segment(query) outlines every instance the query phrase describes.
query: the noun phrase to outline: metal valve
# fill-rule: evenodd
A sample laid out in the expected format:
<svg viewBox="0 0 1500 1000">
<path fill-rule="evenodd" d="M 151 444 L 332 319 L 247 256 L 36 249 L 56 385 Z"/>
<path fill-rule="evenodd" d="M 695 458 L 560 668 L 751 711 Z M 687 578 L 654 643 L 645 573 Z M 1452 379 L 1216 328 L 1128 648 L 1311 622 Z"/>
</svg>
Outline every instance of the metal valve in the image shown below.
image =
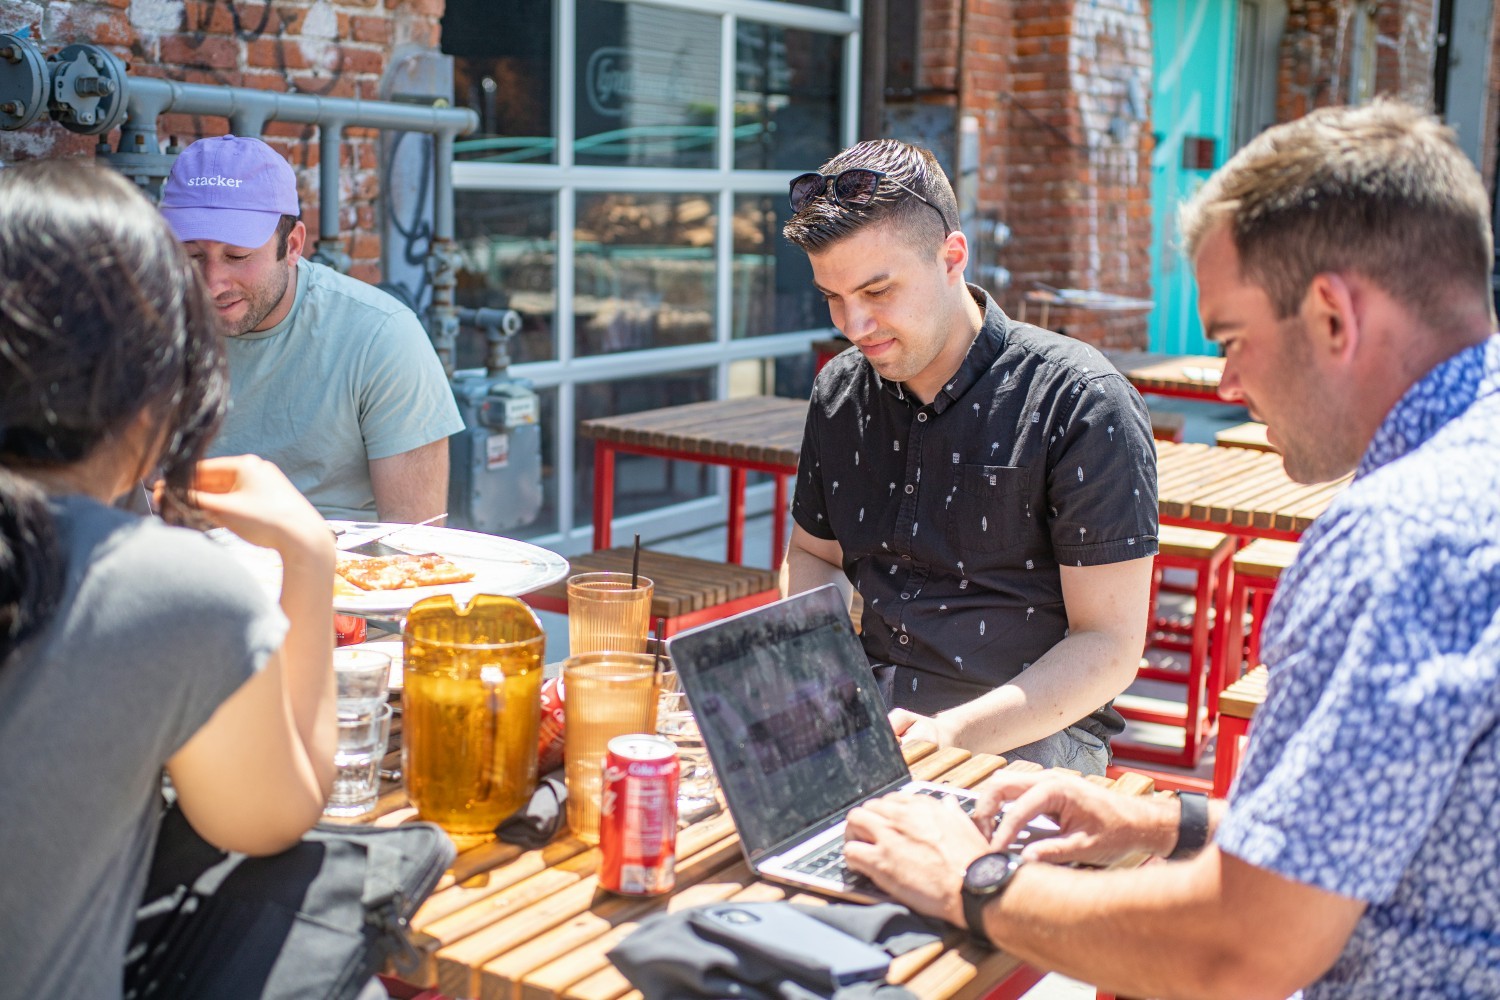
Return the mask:
<svg viewBox="0 0 1500 1000">
<path fill-rule="evenodd" d="M 102 47 L 89 44 L 68 45 L 46 61 L 51 68 L 52 86 L 48 103 L 52 118 L 71 131 L 86 135 L 105 134 L 121 124 L 126 115 L 126 67 L 118 58 Z"/>
<path fill-rule="evenodd" d="M 26 37 L 10 34 L 0 34 L 0 130 L 12 131 L 24 128 L 38 120 L 47 109 L 47 91 L 48 69 L 46 62 L 37 46 Z"/>
</svg>

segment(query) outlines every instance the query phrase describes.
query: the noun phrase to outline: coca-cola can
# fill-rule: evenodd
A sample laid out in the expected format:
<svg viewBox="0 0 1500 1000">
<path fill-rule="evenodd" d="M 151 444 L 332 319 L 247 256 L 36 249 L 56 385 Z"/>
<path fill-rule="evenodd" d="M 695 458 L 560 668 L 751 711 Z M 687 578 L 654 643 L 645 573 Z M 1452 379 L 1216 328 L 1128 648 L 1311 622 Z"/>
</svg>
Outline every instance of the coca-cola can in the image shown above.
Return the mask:
<svg viewBox="0 0 1500 1000">
<path fill-rule="evenodd" d="M 675 746 L 665 738 L 648 734 L 618 736 L 607 743 L 601 806 L 599 879 L 603 888 L 620 894 L 647 896 L 669 892 L 674 884 L 679 766 Z"/>
<path fill-rule="evenodd" d="M 559 675 L 545 681 L 541 687 L 538 759 L 538 774 L 544 775 L 563 766 L 565 742 L 565 693 L 563 678 Z"/>
</svg>

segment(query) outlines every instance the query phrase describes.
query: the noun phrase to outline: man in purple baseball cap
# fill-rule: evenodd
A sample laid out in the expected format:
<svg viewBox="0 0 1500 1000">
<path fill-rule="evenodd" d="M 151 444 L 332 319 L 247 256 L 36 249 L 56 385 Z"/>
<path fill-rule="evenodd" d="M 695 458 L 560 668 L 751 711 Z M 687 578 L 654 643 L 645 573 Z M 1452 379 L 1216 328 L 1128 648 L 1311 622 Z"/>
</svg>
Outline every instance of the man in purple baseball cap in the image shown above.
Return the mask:
<svg viewBox="0 0 1500 1000">
<path fill-rule="evenodd" d="M 260 139 L 228 135 L 196 141 L 180 154 L 164 186 L 159 208 L 198 268 L 214 300 L 225 336 L 231 383 L 231 410 L 209 454 L 256 454 L 275 463 L 326 517 L 417 522 L 446 511 L 449 470 L 448 437 L 463 427 L 445 375 L 423 327 L 413 312 L 383 291 L 302 257 L 307 235 L 302 222 L 295 173 L 285 158 Z"/>
</svg>

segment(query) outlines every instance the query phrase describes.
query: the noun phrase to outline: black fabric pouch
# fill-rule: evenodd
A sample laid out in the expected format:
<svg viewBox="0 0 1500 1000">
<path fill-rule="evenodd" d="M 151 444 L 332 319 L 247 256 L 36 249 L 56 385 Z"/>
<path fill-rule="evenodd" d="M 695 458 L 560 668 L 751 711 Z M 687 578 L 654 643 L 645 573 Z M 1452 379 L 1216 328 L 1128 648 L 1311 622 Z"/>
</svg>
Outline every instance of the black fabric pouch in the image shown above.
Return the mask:
<svg viewBox="0 0 1500 1000">
<path fill-rule="evenodd" d="M 222 1000 L 277 1000 L 295 998 L 353 1000 L 390 958 L 399 970 L 417 958 L 407 937 L 407 921 L 456 856 L 453 842 L 434 824 L 409 823 L 389 828 L 319 825 L 288 851 L 269 857 L 251 857 L 219 850 L 200 838 L 174 804 L 165 814 L 132 941 L 126 953 L 125 1000 L 213 997 Z"/>
</svg>

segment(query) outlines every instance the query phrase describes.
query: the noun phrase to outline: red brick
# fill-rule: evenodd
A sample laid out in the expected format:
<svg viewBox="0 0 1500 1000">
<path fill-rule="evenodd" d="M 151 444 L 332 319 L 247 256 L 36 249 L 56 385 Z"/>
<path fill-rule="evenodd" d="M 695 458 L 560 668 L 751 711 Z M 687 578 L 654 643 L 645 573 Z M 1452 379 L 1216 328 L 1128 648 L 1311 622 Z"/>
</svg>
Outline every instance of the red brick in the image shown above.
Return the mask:
<svg viewBox="0 0 1500 1000">
<path fill-rule="evenodd" d="M 349 29 L 347 37 L 354 42 L 389 45 L 392 37 L 392 23 L 389 17 L 358 15 L 349 17 Z"/>
<path fill-rule="evenodd" d="M 188 67 L 232 71 L 237 69 L 239 58 L 239 44 L 232 39 L 220 36 L 206 36 L 196 39 L 189 35 L 181 34 L 163 37 L 160 41 L 159 58 L 162 63 Z"/>
<path fill-rule="evenodd" d="M 277 38 L 263 37 L 247 42 L 245 52 L 245 66 L 259 68 L 300 70 L 309 68 L 307 62 L 302 54 L 300 46 Z"/>
</svg>

